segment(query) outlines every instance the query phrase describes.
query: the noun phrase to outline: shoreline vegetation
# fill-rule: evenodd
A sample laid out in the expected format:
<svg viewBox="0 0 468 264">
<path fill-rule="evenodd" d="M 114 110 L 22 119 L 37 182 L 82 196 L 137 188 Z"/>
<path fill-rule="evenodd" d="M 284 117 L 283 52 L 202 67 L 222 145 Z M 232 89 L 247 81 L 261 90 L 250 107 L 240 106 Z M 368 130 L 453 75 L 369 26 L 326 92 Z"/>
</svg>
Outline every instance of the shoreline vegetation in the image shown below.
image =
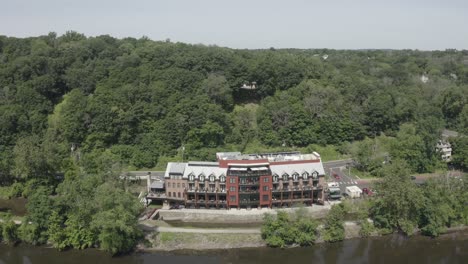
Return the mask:
<svg viewBox="0 0 468 264">
<path fill-rule="evenodd" d="M 175 232 L 167 231 L 161 232 L 145 231 L 146 242 L 138 244 L 136 248 L 136 252 L 147 252 L 193 250 L 198 251 L 207 250 L 230 249 L 250 248 L 269 247 L 267 242 L 263 239 L 261 233 L 211 233 L 209 229 L 202 229 L 208 233 L 196 231 L 190 232 Z M 345 234 L 343 240 L 354 239 L 365 239 L 369 237 L 376 237 L 394 234 L 399 232 L 383 233 L 376 230 L 365 236 L 362 235 L 362 227 L 358 221 L 346 221 L 344 227 Z M 440 237 L 456 232 L 464 231 L 468 230 L 468 226 L 462 226 L 449 227 Z M 325 241 L 324 237 L 319 235 L 313 244 L 307 245 L 312 247 L 316 244 L 327 243 L 333 243 Z M 300 247 L 300 244 L 293 244 L 282 248 L 291 248 Z M 419 236 L 426 237 L 419 230 L 411 236 Z"/>
</svg>

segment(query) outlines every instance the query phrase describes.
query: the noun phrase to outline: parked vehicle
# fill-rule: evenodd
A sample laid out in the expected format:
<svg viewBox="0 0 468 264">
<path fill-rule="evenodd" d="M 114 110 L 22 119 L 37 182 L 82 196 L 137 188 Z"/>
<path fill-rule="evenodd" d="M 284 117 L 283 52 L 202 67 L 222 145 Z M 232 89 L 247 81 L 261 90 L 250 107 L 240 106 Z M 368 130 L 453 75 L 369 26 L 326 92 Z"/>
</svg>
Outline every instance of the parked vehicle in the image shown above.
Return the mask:
<svg viewBox="0 0 468 264">
<path fill-rule="evenodd" d="M 330 200 L 338 200 L 342 198 L 340 197 L 342 197 L 340 188 L 336 187 L 329 187 L 328 192 L 329 190 L 328 196 Z"/>
<path fill-rule="evenodd" d="M 346 195 L 347 195 L 351 198 L 359 198 L 361 195 L 363 191 L 357 186 L 353 185 L 355 186 L 347 186 L 345 191 Z"/>
<path fill-rule="evenodd" d="M 371 196 L 374 194 L 372 190 L 367 188 L 363 188 L 362 191 L 362 193 L 366 195 Z"/>
<path fill-rule="evenodd" d="M 332 173 L 333 177 L 337 180 L 340 180 L 341 179 L 339 175 L 335 172 Z"/>
</svg>

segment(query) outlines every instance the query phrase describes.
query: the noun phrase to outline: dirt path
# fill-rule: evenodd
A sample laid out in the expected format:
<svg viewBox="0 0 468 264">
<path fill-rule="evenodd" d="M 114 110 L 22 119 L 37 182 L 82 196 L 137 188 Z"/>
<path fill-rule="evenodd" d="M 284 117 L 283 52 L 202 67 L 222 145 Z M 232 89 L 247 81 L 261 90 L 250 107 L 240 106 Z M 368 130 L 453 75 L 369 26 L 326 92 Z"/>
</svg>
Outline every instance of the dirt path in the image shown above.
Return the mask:
<svg viewBox="0 0 468 264">
<path fill-rule="evenodd" d="M 260 228 L 188 228 L 176 227 L 156 226 L 152 226 L 144 224 L 139 225 L 146 231 L 164 232 L 183 233 L 215 233 L 213 234 L 219 233 L 224 234 L 228 233 L 237 234 L 260 234 L 261 232 Z"/>
</svg>

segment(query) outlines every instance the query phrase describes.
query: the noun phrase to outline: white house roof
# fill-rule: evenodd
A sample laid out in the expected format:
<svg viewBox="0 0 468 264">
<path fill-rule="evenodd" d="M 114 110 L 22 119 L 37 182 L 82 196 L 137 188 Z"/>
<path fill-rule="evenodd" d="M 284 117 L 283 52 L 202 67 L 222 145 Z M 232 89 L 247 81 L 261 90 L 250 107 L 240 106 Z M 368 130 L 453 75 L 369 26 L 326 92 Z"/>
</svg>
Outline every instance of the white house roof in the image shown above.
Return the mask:
<svg viewBox="0 0 468 264">
<path fill-rule="evenodd" d="M 190 166 L 190 164 L 186 164 L 185 170 L 183 176 L 184 179 L 188 178 L 190 174 L 193 174 L 195 178 L 199 178 L 200 174 L 206 177 L 213 175 L 215 176 L 215 179 L 219 179 L 219 177 L 223 175 L 226 176 L 226 174 L 227 168 L 222 168 L 210 166 Z"/>
<path fill-rule="evenodd" d="M 314 172 L 318 172 L 318 175 L 324 175 L 325 173 L 323 166 L 321 161 L 319 162 L 301 163 L 297 164 L 293 164 L 275 165 L 274 163 L 270 164 L 270 168 L 272 172 L 273 175 L 276 174 L 281 177 L 283 174 L 287 174 L 291 177 L 294 173 L 298 173 L 300 175 L 306 172 L 310 175 Z"/>
</svg>

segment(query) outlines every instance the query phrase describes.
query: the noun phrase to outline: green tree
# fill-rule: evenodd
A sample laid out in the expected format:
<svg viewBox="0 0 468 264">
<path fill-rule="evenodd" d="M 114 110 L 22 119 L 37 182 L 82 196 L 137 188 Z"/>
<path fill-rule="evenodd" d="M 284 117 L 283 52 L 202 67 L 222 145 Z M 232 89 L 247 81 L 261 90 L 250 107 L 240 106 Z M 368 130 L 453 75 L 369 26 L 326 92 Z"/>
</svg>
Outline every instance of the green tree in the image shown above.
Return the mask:
<svg viewBox="0 0 468 264">
<path fill-rule="evenodd" d="M 339 241 L 344 240 L 345 236 L 344 221 L 344 216 L 345 212 L 342 204 L 337 205 L 333 205 L 326 218 L 325 221 L 323 237 L 325 241 L 330 242 L 335 242 Z"/>
<path fill-rule="evenodd" d="M 232 95 L 232 91 L 225 77 L 221 75 L 213 74 L 209 74 L 207 78 L 202 82 L 202 86 L 205 92 L 211 99 L 214 103 L 222 105 L 225 109 L 229 109 L 232 107 L 233 101 Z"/>
<path fill-rule="evenodd" d="M 424 205 L 424 197 L 421 191 L 410 178 L 410 171 L 408 165 L 402 160 L 394 160 L 391 165 L 384 167 L 383 175 L 383 179 L 375 184 L 378 195 L 373 202 L 371 209 L 371 215 L 377 228 L 394 229 L 399 229 L 410 236 L 418 225 L 420 213 Z"/>
</svg>

